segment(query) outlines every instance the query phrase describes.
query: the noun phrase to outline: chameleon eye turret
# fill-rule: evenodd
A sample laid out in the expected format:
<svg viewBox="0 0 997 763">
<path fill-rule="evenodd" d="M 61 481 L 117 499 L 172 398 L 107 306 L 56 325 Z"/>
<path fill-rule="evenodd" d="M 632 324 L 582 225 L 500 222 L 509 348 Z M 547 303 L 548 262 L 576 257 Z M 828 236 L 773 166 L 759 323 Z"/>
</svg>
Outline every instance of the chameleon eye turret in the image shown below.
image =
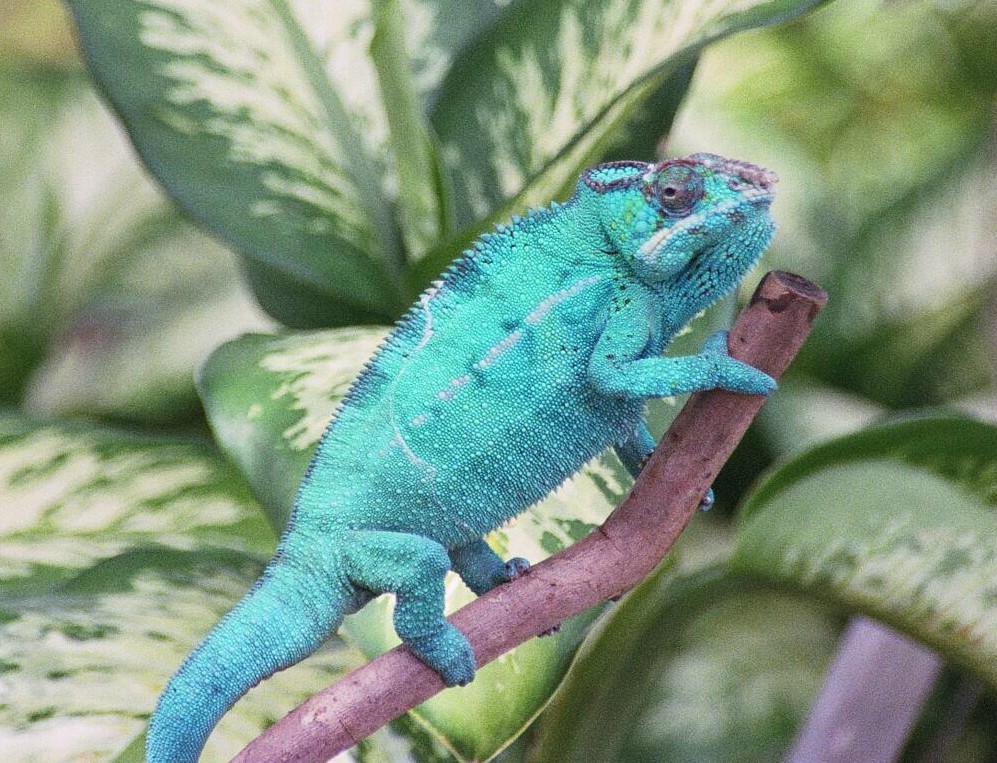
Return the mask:
<svg viewBox="0 0 997 763">
<path fill-rule="evenodd" d="M 704 197 L 704 183 L 701 175 L 685 164 L 668 164 L 654 178 L 651 186 L 654 192 L 654 197 L 663 213 L 667 215 L 682 216 L 688 214 Z"/>
</svg>

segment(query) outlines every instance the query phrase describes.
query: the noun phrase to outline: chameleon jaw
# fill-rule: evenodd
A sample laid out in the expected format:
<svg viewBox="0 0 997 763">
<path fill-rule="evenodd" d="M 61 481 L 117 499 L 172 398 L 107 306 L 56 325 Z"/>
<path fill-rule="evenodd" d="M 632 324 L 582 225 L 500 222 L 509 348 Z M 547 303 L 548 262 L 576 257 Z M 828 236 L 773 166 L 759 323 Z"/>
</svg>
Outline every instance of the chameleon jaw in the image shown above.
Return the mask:
<svg viewBox="0 0 997 763">
<path fill-rule="evenodd" d="M 774 197 L 772 193 L 760 187 L 756 186 L 742 192 L 739 198 L 733 199 L 710 210 L 709 216 L 700 213 L 688 216 L 657 231 L 638 248 L 635 258 L 641 269 L 654 280 L 662 280 L 675 276 L 684 269 L 698 256 L 709 249 L 716 239 L 730 235 L 730 228 L 726 224 L 713 232 L 704 224 L 708 218 L 712 219 L 718 216 L 726 216 L 733 221 L 738 217 L 758 213 L 750 207 L 768 207 Z"/>
</svg>

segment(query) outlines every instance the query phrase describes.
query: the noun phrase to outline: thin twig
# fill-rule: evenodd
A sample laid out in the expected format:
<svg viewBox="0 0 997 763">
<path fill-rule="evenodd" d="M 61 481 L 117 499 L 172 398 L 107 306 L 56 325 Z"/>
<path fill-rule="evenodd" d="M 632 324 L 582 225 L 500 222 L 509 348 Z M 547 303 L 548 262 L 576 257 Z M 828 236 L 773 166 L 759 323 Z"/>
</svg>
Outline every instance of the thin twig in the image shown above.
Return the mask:
<svg viewBox="0 0 997 763">
<path fill-rule="evenodd" d="M 638 583 L 657 566 L 696 511 L 701 498 L 763 404 L 764 398 L 716 390 L 693 395 L 662 439 L 627 498 L 598 529 L 574 545 L 529 569 L 523 577 L 497 588 L 456 612 L 450 619 L 469 638 L 480 667 L 514 647 L 605 600 L 620 596 Z M 443 690 L 441 678 L 401 646 L 382 655 L 310 699 L 264 733 L 240 753 L 232 763 L 320 763 L 349 748 L 391 720 Z M 827 296 L 809 281 L 788 273 L 768 273 L 730 331 L 730 354 L 778 378 L 798 351 Z"/>
</svg>

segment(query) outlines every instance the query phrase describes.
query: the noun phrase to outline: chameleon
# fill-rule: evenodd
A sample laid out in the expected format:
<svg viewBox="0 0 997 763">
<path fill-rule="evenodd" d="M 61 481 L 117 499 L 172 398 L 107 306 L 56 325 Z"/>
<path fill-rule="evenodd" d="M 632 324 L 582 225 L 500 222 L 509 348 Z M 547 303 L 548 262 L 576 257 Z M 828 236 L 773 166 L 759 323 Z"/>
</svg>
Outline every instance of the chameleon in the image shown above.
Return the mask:
<svg viewBox="0 0 997 763">
<path fill-rule="evenodd" d="M 725 331 L 710 335 L 698 354 L 670 358 L 662 353 L 690 319 L 733 290 L 758 261 L 776 229 L 770 213 L 775 175 L 762 167 L 704 152 L 656 163 L 629 161 L 604 163 L 583 171 L 569 200 L 533 210 L 482 236 L 424 291 L 396 324 L 351 386 L 322 437 L 298 491 L 291 518 L 262 577 L 184 661 L 163 692 L 147 729 L 147 758 L 150 763 L 194 763 L 219 718 L 253 685 L 312 654 L 339 626 L 343 618 L 384 592 L 395 594 L 394 625 L 400 639 L 449 686 L 468 684 L 476 672 L 475 654 L 465 636 L 444 617 L 444 575 L 453 569 L 478 596 L 526 572 L 526 559 L 502 560 L 483 537 L 551 492 L 600 452 L 612 447 L 627 470 L 636 477 L 656 444 L 643 419 L 647 399 L 717 388 L 758 396 L 772 393 L 776 382 L 763 372 L 729 356 Z"/>
</svg>

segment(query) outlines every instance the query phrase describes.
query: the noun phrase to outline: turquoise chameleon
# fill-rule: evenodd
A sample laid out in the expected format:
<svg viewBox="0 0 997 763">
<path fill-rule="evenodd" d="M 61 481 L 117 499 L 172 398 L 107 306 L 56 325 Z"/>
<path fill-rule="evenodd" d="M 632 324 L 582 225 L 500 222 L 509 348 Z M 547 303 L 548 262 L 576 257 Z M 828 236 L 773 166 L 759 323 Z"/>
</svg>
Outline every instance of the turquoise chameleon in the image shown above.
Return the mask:
<svg viewBox="0 0 997 763">
<path fill-rule="evenodd" d="M 646 399 L 714 388 L 766 395 L 776 387 L 772 377 L 727 355 L 725 331 L 708 338 L 699 355 L 660 357 L 671 339 L 695 315 L 734 289 L 758 260 L 775 230 L 769 211 L 774 174 L 751 164 L 702 153 L 657 164 L 613 162 L 585 170 L 570 201 L 530 212 L 478 240 L 411 306 L 355 381 L 323 437 L 302 482 L 290 522 L 261 578 L 184 662 L 163 693 L 148 728 L 147 753 L 149 763 L 194 763 L 217 720 L 253 685 L 309 655 L 337 629 L 343 618 L 385 591 L 395 594 L 394 625 L 402 641 L 449 685 L 466 685 L 475 675 L 476 658 L 465 636 L 444 618 L 444 574 L 452 569 L 479 595 L 523 573 L 526 559 L 501 560 L 482 537 L 548 494 L 593 457 L 612 446 L 627 469 L 636 476 L 655 444 L 643 420 Z"/>
</svg>

